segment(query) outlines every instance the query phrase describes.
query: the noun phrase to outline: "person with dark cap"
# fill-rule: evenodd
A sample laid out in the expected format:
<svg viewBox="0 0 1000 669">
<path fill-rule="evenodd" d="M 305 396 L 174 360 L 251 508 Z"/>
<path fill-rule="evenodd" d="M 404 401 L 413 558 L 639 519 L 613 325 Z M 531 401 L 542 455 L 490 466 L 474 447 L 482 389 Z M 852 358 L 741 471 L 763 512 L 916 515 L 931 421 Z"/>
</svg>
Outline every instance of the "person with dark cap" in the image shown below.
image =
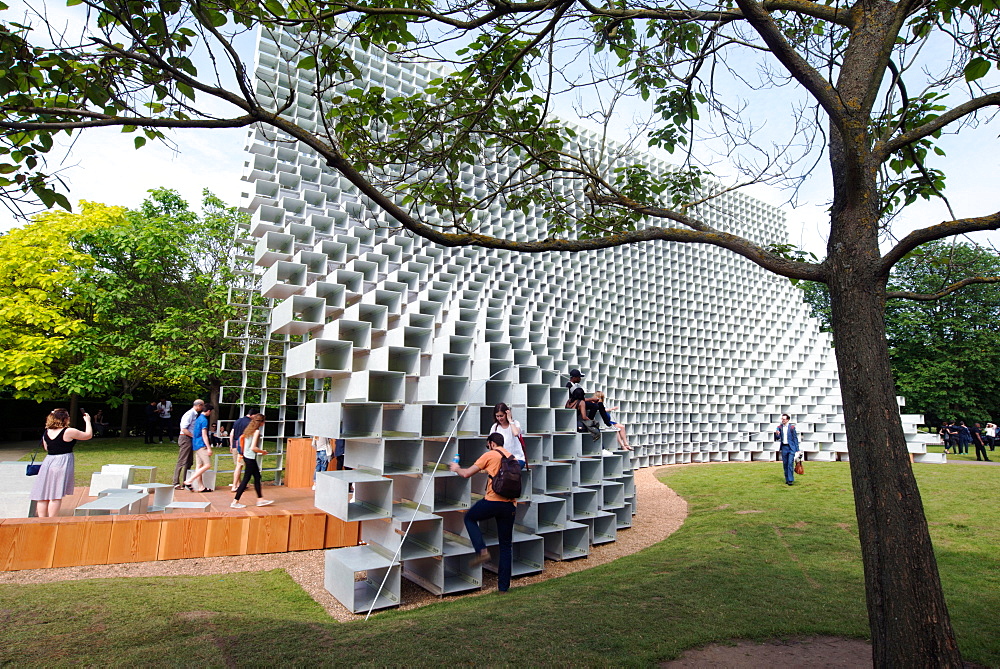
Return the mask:
<svg viewBox="0 0 1000 669">
<path fill-rule="evenodd" d="M 569 371 L 570 381 L 566 385 L 568 391 L 571 395 L 574 389 L 578 387 L 582 389 L 581 383 L 583 376 L 579 369 L 574 368 Z"/>
<path fill-rule="evenodd" d="M 565 405 L 566 408 L 575 409 L 578 413 L 578 431 L 585 431 L 589 432 L 595 441 L 601 438 L 601 433 L 595 421 L 588 416 L 586 408 L 585 396 L 585 392 L 581 384 L 583 376 L 579 369 L 574 368 L 569 371 L 570 380 L 566 385 L 569 392 L 569 397 Z"/>
</svg>

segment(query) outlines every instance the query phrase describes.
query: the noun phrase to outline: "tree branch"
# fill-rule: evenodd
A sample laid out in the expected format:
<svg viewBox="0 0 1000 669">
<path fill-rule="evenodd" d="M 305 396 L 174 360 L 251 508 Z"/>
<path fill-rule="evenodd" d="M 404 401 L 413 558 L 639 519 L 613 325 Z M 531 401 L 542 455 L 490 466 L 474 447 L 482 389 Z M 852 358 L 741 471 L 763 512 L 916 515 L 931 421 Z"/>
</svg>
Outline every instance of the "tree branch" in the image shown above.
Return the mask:
<svg viewBox="0 0 1000 669">
<path fill-rule="evenodd" d="M 763 5 L 753 0 L 736 0 L 746 19 L 767 45 L 773 54 L 792 76 L 806 89 L 828 114 L 831 120 L 841 132 L 845 130 L 844 126 L 846 111 L 832 84 L 805 60 L 788 42 L 780 29 Z"/>
<path fill-rule="evenodd" d="M 983 108 L 990 106 L 1000 106 L 1000 93 L 992 93 L 969 101 L 951 109 L 923 125 L 901 134 L 879 146 L 875 147 L 873 154 L 880 163 L 885 161 L 894 153 L 907 145 L 936 133 L 947 125 Z"/>
<path fill-rule="evenodd" d="M 184 128 L 226 128 L 245 127 L 261 120 L 252 114 L 226 119 L 180 119 L 141 117 L 124 117 L 107 115 L 81 110 L 23 107 L 3 107 L 0 111 L 13 111 L 19 113 L 32 113 L 54 115 L 54 111 L 64 115 L 75 115 L 92 119 L 85 121 L 62 121 L 40 122 L 28 121 L 22 122 L 0 121 L 0 128 L 14 131 L 62 130 L 97 127 L 108 127 L 132 125 L 139 127 Z"/>
<path fill-rule="evenodd" d="M 538 12 L 550 8 L 550 2 L 543 0 L 531 2 L 516 3 L 504 2 L 489 2 L 491 9 L 487 13 L 467 21 L 459 20 L 447 14 L 419 8 L 401 7 L 381 7 L 341 2 L 338 9 L 305 19 L 290 19 L 277 16 L 275 22 L 284 25 L 295 25 L 329 20 L 334 17 L 352 13 L 374 16 L 399 16 L 432 21 L 461 30 L 470 30 L 482 27 L 499 18 L 509 15 Z M 578 0 L 578 4 L 591 14 L 621 20 L 659 20 L 666 21 L 729 22 L 744 19 L 745 13 L 738 11 L 701 11 L 690 9 L 660 9 L 649 7 L 638 9 L 620 9 L 613 7 L 599 7 L 585 0 Z M 806 0 L 771 0 L 762 3 L 764 10 L 787 12 L 808 16 L 843 26 L 848 26 L 849 13 L 839 8 Z"/>
<path fill-rule="evenodd" d="M 948 221 L 912 232 L 905 237 L 881 259 L 881 272 L 886 273 L 908 253 L 923 243 L 956 235 L 979 231 L 994 230 L 1000 229 L 1000 211 L 986 216 Z"/>
<path fill-rule="evenodd" d="M 919 293 L 904 291 L 890 291 L 885 294 L 888 299 L 906 299 L 916 301 L 932 301 L 937 300 L 961 289 L 969 285 L 980 284 L 989 284 L 1000 283 L 1000 276 L 992 277 L 970 277 L 954 283 L 933 294 Z"/>
<path fill-rule="evenodd" d="M 444 232 L 415 218 L 373 185 L 331 146 L 279 116 L 262 111 L 263 121 L 284 132 L 314 149 L 327 161 L 327 165 L 338 171 L 406 230 L 438 244 L 449 247 L 474 246 L 508 250 L 524 253 L 537 253 L 565 251 L 575 252 L 615 247 L 627 244 L 657 240 L 687 243 L 703 243 L 727 249 L 750 260 L 768 270 L 785 277 L 806 280 L 825 281 L 825 265 L 793 261 L 774 254 L 742 237 L 715 230 L 706 225 L 695 222 L 701 229 L 696 230 L 653 227 L 630 231 L 613 233 L 605 237 L 578 240 L 553 238 L 521 242 L 473 233 L 452 233 Z"/>
</svg>

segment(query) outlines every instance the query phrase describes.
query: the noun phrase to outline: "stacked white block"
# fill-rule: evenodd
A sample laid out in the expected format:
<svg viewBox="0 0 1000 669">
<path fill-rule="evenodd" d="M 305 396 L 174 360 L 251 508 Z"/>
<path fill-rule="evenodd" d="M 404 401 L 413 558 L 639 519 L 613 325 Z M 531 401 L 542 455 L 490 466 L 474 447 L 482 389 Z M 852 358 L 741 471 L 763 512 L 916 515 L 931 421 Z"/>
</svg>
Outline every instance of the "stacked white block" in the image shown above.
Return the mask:
<svg viewBox="0 0 1000 669">
<path fill-rule="evenodd" d="M 495 402 L 510 403 L 526 434 L 531 494 L 518 530 L 518 571 L 541 569 L 542 557 L 575 558 L 629 526 L 637 505 L 632 468 L 684 463 L 774 461 L 778 452 L 771 433 L 783 411 L 792 414 L 809 458 L 834 460 L 847 454 L 835 361 L 828 337 L 811 318 L 797 288 L 740 257 L 715 247 L 655 242 L 577 254 L 518 254 L 486 248 L 442 248 L 403 233 L 344 178 L 326 168 L 314 152 L 292 139 L 260 128 L 248 132 L 244 203 L 252 218 L 236 243 L 238 256 L 252 266 L 230 293 L 239 315 L 227 325 L 227 334 L 241 342 L 241 350 L 227 355 L 223 367 L 238 373 L 237 384 L 223 388 L 223 403 L 269 407 L 268 437 L 322 435 L 347 438 L 345 461 L 363 475 L 386 481 L 332 479 L 317 485 L 318 504 L 350 519 L 378 511 L 374 522 L 411 526 L 396 516 L 410 508 L 443 518 L 441 554 L 403 559 L 368 549 L 390 584 L 402 575 L 444 594 L 480 581 L 482 575 L 467 569 L 460 516 L 484 485 L 473 480 L 467 489 L 446 472 L 428 469 L 433 455 L 456 449 L 468 465 L 480 451 Z M 279 33 L 259 36 L 256 70 L 261 105 L 277 109 L 293 89 L 312 90 L 309 71 L 294 68 L 300 35 Z M 566 372 L 572 367 L 583 369 L 587 391 L 603 390 L 635 449 L 629 458 L 617 450 L 613 432 L 596 442 L 576 434 L 574 413 L 564 409 Z M 707 222 L 764 244 L 786 240 L 783 212 L 740 193 L 726 193 L 698 212 Z M 376 81 L 391 95 L 412 94 L 440 73 L 342 43 L 359 58 L 362 81 Z M 549 226 L 540 211 L 506 211 L 494 204 L 479 220 L 484 233 L 520 239 L 546 238 Z M 500 159 L 463 168 L 460 182 L 472 192 L 511 174 L 512 166 Z M 304 92 L 282 113 L 302 124 L 320 124 L 317 101 Z M 327 564 L 341 578 L 365 560 L 356 556 Z M 598 151 L 604 138 L 578 128 L 580 149 Z M 671 166 L 651 155 L 642 159 L 653 172 L 669 172 Z M 352 604 L 375 601 L 344 588 Z M 428 220 L 440 220 L 434 210 L 422 209 Z"/>
<path fill-rule="evenodd" d="M 361 534 L 368 550 L 338 549 L 327 552 L 326 586 L 347 607 L 356 613 L 401 603 L 398 574 L 439 595 L 478 589 L 482 584 L 482 567 L 469 564 L 475 555 L 464 525 L 463 513 L 484 495 L 488 477 L 481 473 L 467 480 L 449 471 L 446 465 L 457 456 L 467 467 L 483 453 L 485 435 L 490 430 L 492 407 L 473 405 L 340 403 L 309 403 L 306 408 L 306 431 L 323 436 L 345 439 L 345 464 L 354 470 L 318 474 L 315 506 L 343 520 L 361 522 Z M 601 452 L 601 441 L 595 442 L 589 434 L 551 432 L 552 421 L 528 421 L 529 407 L 514 406 L 514 415 L 523 425 L 547 428 L 545 433 L 525 434 L 526 457 L 530 468 L 525 472 L 514 537 L 514 576 L 542 571 L 545 559 L 562 560 L 588 556 L 591 545 L 614 540 L 618 529 L 629 528 L 636 495 L 629 452 Z M 486 567 L 495 571 L 497 535 L 494 523 L 482 523 L 486 543 L 493 554 Z M 370 569 L 381 575 L 378 583 L 350 587 L 358 572 Z M 501 401 L 512 401 L 514 384 L 507 384 Z M 554 413 L 552 407 L 540 410 L 547 415 Z"/>
</svg>

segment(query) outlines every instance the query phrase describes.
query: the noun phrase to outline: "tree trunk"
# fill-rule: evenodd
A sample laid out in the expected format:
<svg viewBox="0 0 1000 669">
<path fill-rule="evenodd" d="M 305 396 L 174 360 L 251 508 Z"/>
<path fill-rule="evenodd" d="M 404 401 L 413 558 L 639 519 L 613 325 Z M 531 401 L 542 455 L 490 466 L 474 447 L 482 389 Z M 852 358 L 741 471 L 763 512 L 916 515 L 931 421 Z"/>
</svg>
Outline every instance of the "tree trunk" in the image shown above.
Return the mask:
<svg viewBox="0 0 1000 669">
<path fill-rule="evenodd" d="M 70 427 L 79 428 L 81 422 L 78 417 L 79 411 L 78 412 L 79 404 L 79 394 L 74 392 L 75 393 L 71 393 L 69 407 L 68 412 L 69 410 Z"/>
<path fill-rule="evenodd" d="M 125 438 L 129 436 L 128 423 L 129 401 L 129 397 L 128 393 L 124 393 L 123 400 L 121 407 L 122 412 L 121 423 L 121 437 Z"/>
<path fill-rule="evenodd" d="M 833 325 L 863 563 L 875 667 L 959 667 L 963 666 L 950 622 L 923 507 L 907 451 L 892 378 L 884 325 L 885 279 L 874 274 L 873 264 L 839 255 L 845 263 L 831 271 L 830 283 Z"/>
<path fill-rule="evenodd" d="M 216 411 L 215 416 L 221 417 L 218 409 L 220 396 L 220 387 L 219 383 L 212 381 L 209 390 L 209 394 L 208 403 L 217 408 Z"/>
</svg>

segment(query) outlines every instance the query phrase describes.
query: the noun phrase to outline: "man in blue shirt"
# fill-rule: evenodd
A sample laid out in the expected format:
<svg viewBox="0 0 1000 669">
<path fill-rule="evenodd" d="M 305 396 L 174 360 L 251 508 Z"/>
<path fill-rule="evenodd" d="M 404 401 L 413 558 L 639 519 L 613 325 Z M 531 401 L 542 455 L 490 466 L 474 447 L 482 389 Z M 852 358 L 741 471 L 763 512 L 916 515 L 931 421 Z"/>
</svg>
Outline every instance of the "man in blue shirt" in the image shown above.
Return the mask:
<svg viewBox="0 0 1000 669">
<path fill-rule="evenodd" d="M 202 480 L 202 474 L 211 468 L 211 457 L 212 453 L 209 438 L 209 417 L 214 407 L 207 403 L 197 417 L 192 428 L 192 447 L 196 462 L 196 468 L 185 481 L 184 485 L 190 490 L 197 492 L 212 492 L 212 489 L 206 487 Z M 198 488 L 194 488 L 196 480 Z"/>
<path fill-rule="evenodd" d="M 786 484 L 790 486 L 794 484 L 794 460 L 795 454 L 799 449 L 799 441 L 797 431 L 795 425 L 790 423 L 790 416 L 787 414 L 782 414 L 780 424 L 774 432 L 774 440 L 780 442 L 780 454 L 783 465 Z"/>
</svg>

